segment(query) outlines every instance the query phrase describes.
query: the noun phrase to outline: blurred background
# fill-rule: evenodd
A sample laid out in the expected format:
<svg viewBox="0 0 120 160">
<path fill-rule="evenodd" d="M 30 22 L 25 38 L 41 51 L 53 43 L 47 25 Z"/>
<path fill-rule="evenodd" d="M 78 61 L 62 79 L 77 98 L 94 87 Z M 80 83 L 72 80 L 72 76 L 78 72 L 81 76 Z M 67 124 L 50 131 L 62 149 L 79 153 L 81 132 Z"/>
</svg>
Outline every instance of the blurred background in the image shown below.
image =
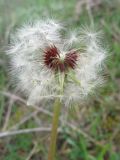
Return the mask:
<svg viewBox="0 0 120 160">
<path fill-rule="evenodd" d="M 120 160 L 120 0 L 43 0 L 0 0 L 0 160 L 47 160 L 47 155 L 49 140 L 49 136 L 52 117 L 52 110 L 41 106 L 26 106 L 26 100 L 24 96 L 14 90 L 10 82 L 7 69 L 9 69 L 8 60 L 5 51 L 10 41 L 10 34 L 18 27 L 22 24 L 28 21 L 45 17 L 52 17 L 64 22 L 69 28 L 73 29 L 87 24 L 88 26 L 92 23 L 104 32 L 105 41 L 108 43 L 109 52 L 106 69 L 107 81 L 104 87 L 100 91 L 99 96 L 93 98 L 88 104 L 80 106 L 77 112 L 74 110 L 61 116 L 61 121 L 60 126 L 61 132 L 59 133 L 56 160 Z"/>
</svg>

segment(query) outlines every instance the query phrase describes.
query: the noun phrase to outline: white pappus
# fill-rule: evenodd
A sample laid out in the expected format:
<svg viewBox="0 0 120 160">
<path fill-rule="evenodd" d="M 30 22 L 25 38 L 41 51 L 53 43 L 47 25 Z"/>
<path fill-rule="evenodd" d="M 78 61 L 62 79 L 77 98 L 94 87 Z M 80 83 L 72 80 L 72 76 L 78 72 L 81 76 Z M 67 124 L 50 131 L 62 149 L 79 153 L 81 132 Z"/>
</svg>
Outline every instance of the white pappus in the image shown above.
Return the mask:
<svg viewBox="0 0 120 160">
<path fill-rule="evenodd" d="M 100 38 L 101 32 L 90 31 L 89 29 L 83 29 L 72 31 L 66 35 L 61 33 L 67 30 L 58 22 L 54 20 L 48 19 L 46 20 L 40 20 L 33 23 L 29 23 L 18 29 L 16 33 L 11 37 L 11 41 L 9 49 L 7 52 L 10 58 L 10 72 L 13 82 L 16 86 L 18 90 L 22 91 L 28 98 L 28 105 L 40 104 L 38 103 L 44 101 L 52 100 L 56 98 L 60 98 L 62 102 L 65 106 L 70 106 L 74 104 L 79 103 L 89 96 L 89 94 L 93 94 L 95 89 L 101 85 L 104 81 L 102 77 L 104 66 L 103 68 L 104 61 L 106 57 L 106 50 L 102 47 Z"/>
</svg>

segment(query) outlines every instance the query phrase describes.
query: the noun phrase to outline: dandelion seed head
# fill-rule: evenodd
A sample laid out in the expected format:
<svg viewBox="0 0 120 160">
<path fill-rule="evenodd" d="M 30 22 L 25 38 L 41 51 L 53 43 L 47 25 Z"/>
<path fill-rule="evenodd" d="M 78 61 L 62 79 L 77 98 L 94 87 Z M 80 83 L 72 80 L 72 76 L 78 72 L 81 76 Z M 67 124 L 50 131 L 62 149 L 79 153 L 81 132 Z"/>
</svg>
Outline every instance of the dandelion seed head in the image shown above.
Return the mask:
<svg viewBox="0 0 120 160">
<path fill-rule="evenodd" d="M 67 106 L 78 103 L 85 100 L 89 95 L 94 93 L 95 89 L 102 85 L 104 81 L 102 78 L 104 60 L 106 59 L 107 51 L 102 47 L 100 39 L 100 32 L 91 31 L 87 28 L 81 29 L 79 32 L 78 30 L 71 32 L 70 36 L 64 36 L 60 33 L 64 28 L 60 23 L 54 20 L 49 19 L 47 20 L 41 20 L 33 22 L 26 24 L 16 31 L 16 33 L 12 35 L 9 49 L 7 53 L 10 58 L 10 71 L 13 83 L 14 83 L 18 90 L 22 91 L 28 98 L 28 105 L 38 104 L 45 101 L 52 100 L 58 98 Z"/>
</svg>

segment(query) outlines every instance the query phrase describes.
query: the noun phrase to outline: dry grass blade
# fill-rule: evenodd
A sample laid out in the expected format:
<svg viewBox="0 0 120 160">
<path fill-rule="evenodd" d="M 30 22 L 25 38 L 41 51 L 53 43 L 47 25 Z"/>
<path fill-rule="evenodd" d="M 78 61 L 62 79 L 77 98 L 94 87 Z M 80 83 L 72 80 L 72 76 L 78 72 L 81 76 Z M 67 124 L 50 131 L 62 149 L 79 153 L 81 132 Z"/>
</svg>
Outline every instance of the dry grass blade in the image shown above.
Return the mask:
<svg viewBox="0 0 120 160">
<path fill-rule="evenodd" d="M 27 116 L 25 116 L 25 117 L 21 119 L 21 121 L 10 128 L 10 130 L 16 130 L 17 129 L 23 124 L 29 120 L 33 117 L 37 115 L 39 112 L 40 111 L 36 111 L 32 113 Z"/>
<path fill-rule="evenodd" d="M 37 128 L 23 129 L 14 131 L 10 131 L 2 132 L 0 134 L 0 138 L 7 137 L 7 136 L 11 136 L 21 134 L 27 134 L 33 132 L 50 132 L 51 130 L 50 126 L 49 128 L 40 127 L 42 128 Z"/>
<path fill-rule="evenodd" d="M 34 153 L 36 152 L 38 144 L 36 143 L 38 142 L 35 142 L 33 148 L 26 159 L 26 160 L 30 160 Z"/>
<path fill-rule="evenodd" d="M 9 121 L 11 113 L 12 107 L 14 102 L 13 98 L 12 100 L 11 98 L 8 106 L 8 110 L 6 115 L 5 120 L 2 131 L 5 131 L 7 128 Z"/>
<path fill-rule="evenodd" d="M 77 0 L 77 2 L 75 8 L 75 19 L 78 20 L 79 20 L 79 17 L 83 10 L 84 7 L 87 11 L 88 9 L 88 13 L 91 20 L 92 17 L 92 13 L 91 10 L 94 8 L 98 8 L 98 7 L 102 2 L 102 0 Z"/>
<path fill-rule="evenodd" d="M 103 147 L 103 144 L 99 142 L 92 137 L 90 136 L 82 130 L 74 125 L 69 123 L 66 124 L 70 127 L 70 128 L 78 133 L 82 134 L 82 135 L 90 141 L 97 145 L 98 146 Z"/>
<path fill-rule="evenodd" d="M 14 100 L 15 101 L 19 101 L 26 105 L 27 102 L 22 98 L 16 95 L 6 91 L 0 91 L 0 95 L 1 94 L 5 96 Z M 36 106 L 27 106 L 25 107 L 32 108 L 41 112 L 50 116 L 52 116 L 51 112 L 48 111 L 40 107 Z"/>
</svg>

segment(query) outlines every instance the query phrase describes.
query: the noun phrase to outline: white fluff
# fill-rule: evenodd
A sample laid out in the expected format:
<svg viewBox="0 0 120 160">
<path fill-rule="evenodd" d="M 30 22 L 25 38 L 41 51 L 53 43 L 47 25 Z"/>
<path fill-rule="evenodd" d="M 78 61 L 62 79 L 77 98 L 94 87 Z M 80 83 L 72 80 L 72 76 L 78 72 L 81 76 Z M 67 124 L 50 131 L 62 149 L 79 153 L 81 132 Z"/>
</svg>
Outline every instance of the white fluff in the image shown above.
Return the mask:
<svg viewBox="0 0 120 160">
<path fill-rule="evenodd" d="M 101 47 L 100 37 L 100 33 L 92 32 L 87 29 L 83 29 L 79 31 L 74 31 L 69 34 L 64 38 L 61 34 L 63 27 L 57 22 L 51 19 L 44 21 L 45 20 L 35 21 L 37 22 L 27 24 L 19 29 L 17 31 L 12 37 L 10 47 L 7 53 L 10 57 L 11 61 L 11 67 L 10 69 L 13 82 L 17 87 L 20 91 L 24 92 L 28 99 L 28 105 L 32 105 L 37 104 L 43 101 L 56 99 L 54 98 L 59 97 L 63 103 L 67 106 L 78 103 L 86 98 L 90 94 L 94 94 L 94 89 L 100 86 L 103 82 L 101 74 L 103 71 L 103 64 L 106 57 L 106 53 L 105 49 Z M 60 92 L 61 88 L 61 85 L 59 85 L 58 80 L 62 74 L 56 74 L 45 66 L 43 61 L 44 49 L 51 45 L 55 45 L 59 50 L 61 54 L 61 57 L 65 55 L 70 49 L 77 50 L 78 48 L 82 48 L 78 52 L 80 55 L 75 69 L 70 71 L 67 74 L 67 80 L 64 80 L 64 88 L 63 92 Z"/>
</svg>

